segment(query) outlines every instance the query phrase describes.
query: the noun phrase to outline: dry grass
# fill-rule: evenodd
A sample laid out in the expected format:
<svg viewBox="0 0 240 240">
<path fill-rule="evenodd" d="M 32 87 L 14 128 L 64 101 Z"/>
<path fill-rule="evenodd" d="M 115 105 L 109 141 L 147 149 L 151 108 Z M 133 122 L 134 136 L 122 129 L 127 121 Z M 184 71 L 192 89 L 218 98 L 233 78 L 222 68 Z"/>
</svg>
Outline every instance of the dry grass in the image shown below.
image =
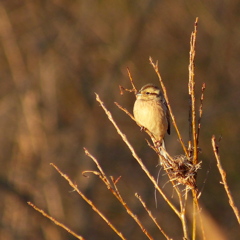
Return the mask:
<svg viewBox="0 0 240 240">
<path fill-rule="evenodd" d="M 239 131 L 236 127 L 239 121 L 237 113 L 239 84 L 238 55 L 239 16 L 236 12 L 239 3 L 235 0 L 227 7 L 215 0 L 210 3 L 186 1 L 160 3 L 156 1 L 116 1 L 107 3 L 103 1 L 34 1 L 1 1 L 0 6 L 0 52 L 1 78 L 0 101 L 0 153 L 1 157 L 0 184 L 1 197 L 0 208 L 1 215 L 0 239 L 47 239 L 62 240 L 69 237 L 68 232 L 80 239 L 111 239 L 119 237 L 130 239 L 155 238 L 178 239 L 184 237 L 190 239 L 202 238 L 223 240 L 239 238 L 238 194 L 238 153 Z M 140 132 L 134 122 L 113 105 L 114 101 L 121 102 L 122 109 L 131 109 L 134 97 L 132 93 L 120 95 L 116 85 L 127 85 L 126 65 L 136 79 L 132 82 L 132 92 L 137 92 L 135 84 L 139 86 L 149 81 L 159 80 L 172 112 L 172 121 L 176 131 L 167 139 L 170 152 L 161 172 L 159 183 L 156 178 L 154 158 L 158 158 L 140 136 Z M 224 185 L 223 192 L 219 193 L 221 186 L 216 183 L 218 176 L 212 168 L 202 193 L 202 177 L 211 158 L 212 148 L 208 140 L 213 130 L 217 135 L 220 131 L 225 140 L 220 162 L 218 141 L 213 141 L 213 147 Z M 197 80 L 195 85 L 194 63 L 196 34 L 191 36 L 188 92 L 187 87 L 188 37 L 193 21 L 193 16 L 200 16 L 201 24 L 198 49 Z M 151 66 L 145 63 L 149 54 L 158 60 L 166 87 L 163 85 L 157 63 L 151 60 Z M 25 203 L 34 202 L 35 209 L 65 230 L 55 226 Z M 158 202 L 157 210 L 152 194 L 157 188 Z M 201 90 L 201 81 L 207 81 L 207 93 L 204 98 L 204 83 Z M 224 201 L 224 187 L 228 195 L 230 208 Z M 81 146 L 85 146 L 94 154 L 85 155 Z M 232 208 L 238 221 L 229 218 Z M 59 172 L 48 166 L 50 161 L 54 163 Z M 61 171 L 67 182 L 59 180 Z M 79 194 L 85 197 L 87 204 L 79 199 Z M 92 155 L 97 156 L 96 162 L 88 159 Z M 94 101 L 94 92 L 98 93 L 98 101 Z M 89 177 L 85 178 L 80 174 L 83 170 Z M 106 121 L 105 112 L 111 121 Z M 98 106 L 101 102 L 104 111 Z M 189 125 L 189 132 L 184 125 Z M 202 121 L 204 100 L 204 117 Z M 189 103 L 189 119 L 187 117 Z M 116 134 L 116 128 L 121 137 Z M 198 147 L 200 142 L 202 150 Z"/>
<path fill-rule="evenodd" d="M 167 203 L 180 220 L 182 224 L 183 235 L 181 239 L 197 239 L 197 233 L 201 232 L 198 239 L 206 239 L 204 228 L 201 217 L 201 210 L 199 206 L 198 199 L 199 194 L 196 181 L 198 171 L 201 167 L 201 162 L 198 158 L 199 146 L 198 146 L 201 123 L 201 119 L 203 112 L 203 101 L 204 97 L 203 92 L 206 86 L 203 85 L 199 108 L 199 115 L 196 114 L 196 105 L 195 90 L 194 71 L 195 47 L 197 31 L 197 21 L 196 19 L 194 30 L 191 36 L 190 47 L 189 82 L 190 116 L 189 126 L 190 132 L 190 138 L 188 142 L 188 147 L 184 144 L 168 99 L 167 92 L 159 73 L 157 64 L 154 64 L 150 57 L 150 61 L 159 78 L 171 115 L 173 124 L 175 128 L 184 153 L 176 156 L 170 156 L 166 151 L 167 158 L 163 160 L 163 168 L 172 183 L 173 188 L 178 197 L 178 205 L 172 202 L 158 185 L 156 180 L 151 174 L 137 154 L 124 133 L 120 129 L 113 117 L 110 111 L 109 112 L 100 98 L 96 93 L 96 99 L 106 114 L 108 118 L 115 128 L 117 132 L 128 147 L 133 156 L 141 167 L 159 193 Z M 106 187 L 116 198 L 125 209 L 127 213 L 131 216 L 148 239 L 154 239 L 134 212 L 123 198 L 117 186 L 121 178 L 115 179 L 110 176 L 110 181 L 96 158 L 94 157 L 85 148 L 85 153 L 95 162 L 98 171 L 83 171 L 84 175 L 91 173 L 98 176 L 102 181 Z M 67 175 L 62 173 L 59 168 L 52 164 L 57 171 L 67 180 L 70 185 L 92 208 L 108 225 L 122 239 L 129 239 L 129 237 L 124 237 L 120 231 L 106 218 L 90 199 L 86 197 L 70 179 Z M 216 143 L 213 137 L 213 147 L 224 186 L 226 190 L 231 205 L 239 222 L 239 213 L 234 203 L 226 181 L 226 175 L 221 166 Z M 153 222 L 165 238 L 170 240 L 171 238 L 165 231 L 158 222 L 142 199 L 140 195 L 136 193 L 135 195 L 139 200 Z M 193 205 L 193 209 L 192 228 L 186 221 L 189 202 L 187 200 L 190 192 L 192 193 Z M 71 234 L 79 239 L 84 239 L 78 236 L 63 225 L 58 223 L 57 221 L 30 203 L 28 203 L 38 211 L 55 223 L 66 230 Z M 120 86 L 121 92 L 127 91 L 136 93 L 136 89 L 129 71 L 130 81 L 132 85 L 132 89 L 126 89 Z M 123 107 L 118 104 L 116 105 L 130 116 L 134 120 L 133 116 Z M 159 156 L 160 153 L 158 149 L 151 146 Z M 179 185 L 183 186 L 185 190 L 180 190 Z M 151 137 L 151 132 L 146 131 Z"/>
</svg>

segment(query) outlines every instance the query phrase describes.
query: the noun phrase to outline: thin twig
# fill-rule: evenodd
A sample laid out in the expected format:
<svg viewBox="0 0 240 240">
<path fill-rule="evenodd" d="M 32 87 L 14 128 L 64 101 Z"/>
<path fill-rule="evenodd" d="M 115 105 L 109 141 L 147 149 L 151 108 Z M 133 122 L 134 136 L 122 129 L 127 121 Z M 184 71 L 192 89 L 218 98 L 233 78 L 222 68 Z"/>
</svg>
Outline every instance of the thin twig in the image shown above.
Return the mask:
<svg viewBox="0 0 240 240">
<path fill-rule="evenodd" d="M 180 213 L 177 208 L 173 205 L 165 194 L 159 187 L 156 181 L 152 175 L 149 172 L 145 166 L 140 158 L 139 158 L 131 144 L 129 142 L 125 134 L 122 133 L 122 132 L 117 125 L 113 118 L 111 114 L 106 108 L 104 104 L 99 97 L 98 93 L 97 95 L 96 93 L 96 99 L 100 104 L 106 114 L 108 118 L 111 122 L 117 131 L 117 132 L 122 138 L 126 145 L 127 145 L 133 156 L 137 161 L 143 170 L 154 185 L 155 187 L 162 196 L 164 199 L 176 214 L 180 219 Z"/>
<path fill-rule="evenodd" d="M 175 183 L 178 182 L 178 178 L 173 178 L 170 173 L 168 169 L 169 168 L 164 168 L 174 188 L 177 193 L 179 199 L 180 207 L 180 213 L 179 217 L 181 221 L 183 227 L 184 237 L 187 238 L 187 224 L 185 216 L 185 207 L 186 201 L 183 201 L 182 196 L 177 186 L 179 184 Z M 131 118 L 135 121 L 135 120 L 132 114 L 129 113 L 127 109 L 123 108 L 122 106 L 115 102 L 115 104 Z M 170 162 L 174 163 L 174 161 L 172 158 L 164 148 L 162 148 L 162 150 L 166 155 Z M 158 149 L 154 146 L 152 146 L 147 140 L 148 145 L 160 156 L 160 154 L 159 149 Z M 146 129 L 144 129 L 149 135 L 152 139 L 153 136 L 151 136 L 151 132 L 150 132 Z"/>
<path fill-rule="evenodd" d="M 177 181 L 177 179 L 173 179 L 170 174 L 168 170 L 169 169 L 165 169 L 165 171 L 166 171 L 171 183 L 172 183 L 174 188 L 177 193 L 179 199 L 181 212 L 180 211 L 180 215 L 178 215 L 182 223 L 184 235 L 186 239 L 187 237 L 187 225 L 185 215 L 185 209 L 183 206 L 185 205 L 182 198 L 181 194 L 178 189 L 177 184 L 175 184 L 175 181 Z M 129 113 L 127 109 L 123 108 L 122 106 L 115 102 L 116 105 L 129 116 L 135 121 L 135 120 L 132 114 Z M 158 150 L 148 142 L 148 144 L 159 156 L 159 150 Z M 174 161 L 168 153 L 168 152 L 165 151 L 165 149 L 162 149 L 162 151 L 164 151 L 167 156 L 173 163 Z M 151 138 L 153 137 L 151 133 L 146 129 L 144 129 L 149 135 Z"/>
<path fill-rule="evenodd" d="M 184 233 L 184 236 L 187 237 L 188 237 L 188 231 L 186 219 L 186 213 L 187 201 L 189 189 L 186 186 L 185 191 L 185 197 L 184 201 L 181 201 L 180 204 L 182 216 L 183 220 L 182 218 L 182 225 Z"/>
<path fill-rule="evenodd" d="M 185 198 L 184 200 L 182 196 L 182 195 L 177 185 L 179 184 L 179 177 L 177 177 L 173 178 L 172 173 L 167 165 L 166 167 L 163 161 L 163 166 L 165 171 L 167 174 L 169 179 L 172 184 L 174 189 L 176 192 L 178 196 L 180 207 L 180 218 L 182 225 L 184 237 L 186 239 L 188 239 L 188 230 L 186 218 L 186 207 L 188 192 L 188 186 L 186 186 L 185 191 L 186 189 Z M 166 154 L 168 161 L 170 161 L 172 163 L 176 162 L 174 160 L 165 149 L 161 147 L 161 151 L 162 151 Z M 157 151 L 156 148 L 152 148 L 157 152 L 158 156 L 160 153 L 160 151 Z"/>
<path fill-rule="evenodd" d="M 118 108 L 125 112 L 134 122 L 135 120 L 135 123 L 149 135 L 151 139 L 155 139 L 153 134 L 146 128 L 145 128 L 136 121 L 134 117 L 131 113 L 129 113 L 127 109 L 123 107 L 119 104 L 116 102 L 114 102 Z"/>
<path fill-rule="evenodd" d="M 94 162 L 99 170 L 102 176 L 104 181 L 108 184 L 109 187 L 111 184 L 103 170 L 97 160 L 97 159 L 92 156 L 86 148 L 84 148 L 85 154 L 91 158 Z"/>
<path fill-rule="evenodd" d="M 145 203 L 137 193 L 135 193 L 135 195 L 139 200 L 144 208 L 147 212 L 149 216 L 153 221 L 157 227 L 159 229 L 166 239 L 171 240 L 163 230 L 156 220 L 156 219 L 152 214 L 151 212 L 147 207 Z"/>
<path fill-rule="evenodd" d="M 126 239 L 122 234 L 122 233 L 117 230 L 113 225 L 100 211 L 92 202 L 92 201 L 87 198 L 78 188 L 77 185 L 72 182 L 66 174 L 62 173 L 60 169 L 55 165 L 53 163 L 49 164 L 54 167 L 61 176 L 67 181 L 68 181 L 69 185 L 82 197 L 82 199 L 86 201 L 99 216 L 106 222 L 109 226 L 121 239 L 126 240 Z"/>
<path fill-rule="evenodd" d="M 130 113 L 129 113 L 127 109 L 123 107 L 119 104 L 116 102 L 114 102 L 118 108 L 125 112 L 131 119 L 137 123 L 135 120 L 134 116 Z"/>
<path fill-rule="evenodd" d="M 131 216 L 141 229 L 144 234 L 149 238 L 147 239 L 153 240 L 153 239 L 146 229 L 144 227 L 141 222 L 136 215 L 135 215 L 127 204 L 122 197 L 117 187 L 115 179 L 112 176 L 111 179 L 111 183 L 106 179 L 106 175 L 101 168 L 101 173 L 97 174 L 100 178 L 105 184 L 108 190 L 112 191 L 111 192 L 117 199 L 126 210 L 127 213 Z M 96 158 L 92 155 L 85 149 L 85 153 L 95 162 L 98 168 L 100 167 L 100 166 Z M 95 174 L 95 172 L 93 171 L 88 171 L 86 172 L 91 172 Z"/>
<path fill-rule="evenodd" d="M 137 90 L 133 82 L 133 79 L 129 70 L 129 68 L 127 68 L 128 75 L 130 80 L 131 86 L 132 84 L 132 89 L 127 89 L 124 87 L 120 85 L 119 84 L 120 93 L 122 96 L 124 92 L 122 91 L 125 90 L 123 91 L 134 92 L 135 96 L 137 94 Z"/>
<path fill-rule="evenodd" d="M 133 82 L 133 79 L 130 72 L 129 68 L 127 68 L 128 75 L 132 86 L 132 89 L 134 90 L 135 96 L 137 92 L 137 90 Z"/>
<path fill-rule="evenodd" d="M 35 206 L 33 203 L 29 202 L 28 201 L 28 205 L 29 205 L 44 216 L 45 217 L 49 219 L 54 223 L 64 229 L 72 235 L 78 239 L 82 240 L 86 240 L 81 236 L 80 236 L 75 233 L 63 224 L 58 221 L 52 217 L 50 216 L 42 210 Z"/>
<path fill-rule="evenodd" d="M 153 67 L 157 75 L 161 85 L 161 87 L 163 91 L 166 102 L 169 109 L 169 111 L 172 121 L 177 133 L 179 140 L 186 155 L 187 157 L 188 155 L 188 153 L 185 144 L 183 142 L 179 129 L 178 129 L 176 121 L 174 116 L 172 110 L 168 97 L 165 85 L 164 84 L 158 68 L 158 64 L 153 62 L 152 58 L 150 57 L 149 59 L 151 64 Z"/>
<path fill-rule="evenodd" d="M 204 84 L 203 82 L 202 87 L 201 91 L 202 91 L 200 99 L 199 115 L 198 123 L 197 138 L 197 146 L 199 143 L 199 139 L 201 124 L 202 115 L 203 111 L 203 107 L 204 93 L 206 86 L 205 82 Z"/>
<path fill-rule="evenodd" d="M 224 187 L 229 200 L 229 203 L 232 208 L 235 215 L 239 224 L 240 224 L 240 216 L 239 211 L 235 204 L 229 188 L 227 182 L 226 176 L 226 172 L 224 171 L 222 166 L 221 164 L 219 152 L 219 147 L 216 143 L 216 139 L 214 135 L 212 138 L 212 145 L 215 157 L 217 162 L 217 166 L 220 174 L 221 175 L 222 183 Z"/>
</svg>

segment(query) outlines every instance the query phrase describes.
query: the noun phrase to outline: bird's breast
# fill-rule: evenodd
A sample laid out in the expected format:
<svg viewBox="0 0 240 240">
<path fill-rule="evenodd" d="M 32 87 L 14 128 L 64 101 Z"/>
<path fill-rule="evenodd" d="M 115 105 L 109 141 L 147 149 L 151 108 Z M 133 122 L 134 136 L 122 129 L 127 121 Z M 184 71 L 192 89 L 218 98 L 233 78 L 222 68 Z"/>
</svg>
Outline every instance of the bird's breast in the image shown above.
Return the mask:
<svg viewBox="0 0 240 240">
<path fill-rule="evenodd" d="M 164 135 L 166 133 L 167 127 L 167 123 L 166 114 L 163 107 L 162 103 L 160 103 L 156 101 L 149 101 L 137 99 L 134 105 L 133 113 L 135 118 L 138 123 L 146 128 L 155 136 L 156 140 L 161 139 Z"/>
</svg>

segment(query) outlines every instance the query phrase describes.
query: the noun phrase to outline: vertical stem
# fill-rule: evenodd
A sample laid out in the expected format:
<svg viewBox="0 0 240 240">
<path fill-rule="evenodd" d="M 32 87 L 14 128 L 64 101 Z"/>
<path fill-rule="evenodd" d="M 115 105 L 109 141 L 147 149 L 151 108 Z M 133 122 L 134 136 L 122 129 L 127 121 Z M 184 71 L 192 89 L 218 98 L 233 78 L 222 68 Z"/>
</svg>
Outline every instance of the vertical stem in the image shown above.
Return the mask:
<svg viewBox="0 0 240 240">
<path fill-rule="evenodd" d="M 191 113 L 189 115 L 191 116 L 190 121 L 190 132 L 192 136 L 190 139 L 190 145 L 191 149 L 193 146 L 193 158 L 192 162 L 194 165 L 197 164 L 198 160 L 198 150 L 197 135 L 196 120 L 195 91 L 194 70 L 195 51 L 196 41 L 197 27 L 198 19 L 197 17 L 195 22 L 194 29 L 194 30 L 191 35 L 190 43 L 189 64 L 189 85 L 188 83 L 190 102 L 190 109 Z M 194 191 L 192 192 L 193 196 L 193 213 L 192 240 L 196 240 L 196 222 L 197 202 L 196 195 Z"/>
<path fill-rule="evenodd" d="M 190 105 L 192 114 L 191 116 L 191 120 L 190 124 L 192 125 L 192 137 L 193 145 L 192 143 L 193 149 L 193 164 L 197 164 L 198 159 L 197 142 L 197 136 L 196 119 L 195 92 L 194 70 L 195 51 L 196 41 L 197 27 L 198 19 L 197 17 L 195 22 L 194 29 L 194 30 L 191 35 L 190 46 L 190 52 L 189 75 L 189 85 Z"/>
<path fill-rule="evenodd" d="M 188 238 L 188 233 L 186 219 L 185 213 L 186 212 L 182 213 L 181 220 L 183 229 L 184 239 L 185 240 L 186 239 L 187 240 Z"/>
<path fill-rule="evenodd" d="M 204 82 L 202 85 L 202 93 L 200 99 L 199 115 L 198 123 L 197 136 L 197 144 L 199 143 L 199 139 L 201 124 L 202 115 L 203 111 L 203 105 L 204 93 L 206 86 L 206 85 Z"/>
<path fill-rule="evenodd" d="M 192 236 L 192 240 L 195 240 L 196 238 L 196 214 L 197 210 L 196 207 L 197 207 L 194 200 L 193 201 L 193 223 Z"/>
<path fill-rule="evenodd" d="M 188 239 L 188 231 L 186 217 L 186 207 L 188 194 L 188 190 L 186 188 L 185 193 L 185 197 L 184 202 L 182 198 L 180 200 L 181 216 L 182 225 L 183 229 L 184 239 L 188 240 L 186 239 Z"/>
</svg>

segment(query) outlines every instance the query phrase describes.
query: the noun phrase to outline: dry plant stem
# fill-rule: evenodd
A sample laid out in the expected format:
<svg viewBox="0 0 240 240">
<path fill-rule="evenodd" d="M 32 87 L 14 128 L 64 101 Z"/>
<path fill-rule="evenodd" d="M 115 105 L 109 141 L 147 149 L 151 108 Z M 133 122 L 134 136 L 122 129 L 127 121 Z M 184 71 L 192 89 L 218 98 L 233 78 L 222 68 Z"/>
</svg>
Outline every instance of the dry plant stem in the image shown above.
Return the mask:
<svg viewBox="0 0 240 240">
<path fill-rule="evenodd" d="M 122 234 L 122 233 L 118 231 L 108 219 L 104 216 L 90 200 L 78 189 L 77 185 L 72 182 L 66 174 L 62 173 L 60 169 L 55 165 L 53 163 L 49 164 L 52 165 L 65 180 L 68 181 L 69 185 L 86 201 L 99 216 L 106 222 L 109 226 L 121 239 L 126 240 L 126 239 Z"/>
<path fill-rule="evenodd" d="M 235 215 L 239 224 L 240 224 L 240 218 L 239 211 L 235 204 L 229 188 L 227 182 L 226 176 L 226 172 L 224 171 L 220 161 L 219 151 L 218 151 L 219 149 L 216 143 L 216 139 L 214 135 L 212 138 L 212 145 L 215 157 L 217 162 L 217 166 L 220 173 L 222 179 L 222 183 L 224 187 L 229 200 L 229 203 L 232 208 Z"/>
<path fill-rule="evenodd" d="M 143 226 L 141 222 L 138 218 L 131 210 L 127 204 L 123 199 L 116 185 L 116 181 L 111 176 L 111 183 L 106 177 L 106 175 L 101 168 L 96 158 L 90 154 L 87 150 L 88 149 L 84 149 L 87 156 L 88 156 L 94 161 L 98 168 L 100 172 L 100 173 L 93 171 L 84 171 L 84 173 L 89 172 L 89 173 L 93 173 L 99 176 L 101 180 L 105 183 L 106 186 L 118 200 L 126 210 L 128 214 L 132 217 L 139 226 L 144 234 L 150 239 L 152 240 L 153 239 L 147 231 Z"/>
<path fill-rule="evenodd" d="M 143 233 L 151 240 L 153 240 L 153 238 L 151 236 L 146 230 L 143 226 L 141 222 L 138 218 L 130 209 L 126 203 L 121 196 L 119 191 L 115 183 L 114 182 L 113 180 L 114 187 L 118 197 L 118 199 L 122 205 L 123 205 L 127 212 L 136 222 L 140 227 Z"/>
<path fill-rule="evenodd" d="M 149 216 L 153 221 L 157 227 L 159 229 L 166 239 L 171 240 L 163 230 L 156 220 L 156 219 L 152 214 L 151 212 L 147 207 L 145 203 L 137 193 L 135 193 L 135 195 L 141 203 L 144 208 L 147 212 Z"/>
<path fill-rule="evenodd" d="M 186 206 L 188 194 L 188 191 L 186 187 L 185 197 L 184 202 L 181 196 L 181 198 L 179 197 L 180 200 L 179 200 L 181 211 L 182 224 L 183 230 L 184 235 L 185 239 L 188 239 L 188 231 L 186 217 Z"/>
<path fill-rule="evenodd" d="M 136 122 L 136 124 L 138 124 L 135 120 L 135 119 L 132 114 L 128 112 L 128 110 L 120 105 L 116 102 L 114 102 L 118 108 L 125 112 L 132 120 Z"/>
<path fill-rule="evenodd" d="M 181 217 L 180 217 L 182 225 L 184 237 L 186 239 L 188 239 L 188 230 L 186 218 L 186 204 L 188 195 L 188 191 L 186 187 L 185 199 L 184 200 L 180 191 L 177 186 L 177 185 L 174 180 L 171 180 L 171 178 L 168 174 L 168 176 L 173 185 L 173 187 L 177 193 L 179 200 L 180 207 L 180 211 Z M 168 173 L 167 169 L 166 172 Z"/>
<path fill-rule="evenodd" d="M 167 174 L 168 174 L 169 179 L 178 195 L 180 206 L 180 213 L 179 217 L 181 221 L 183 228 L 184 235 L 187 240 L 187 225 L 185 215 L 185 208 L 186 198 L 185 200 L 185 204 L 182 198 L 182 196 L 177 186 L 177 183 L 175 183 L 175 179 L 172 179 L 169 174 L 168 169 L 165 169 Z M 130 116 L 131 119 L 135 121 L 134 117 L 124 108 L 117 103 L 115 102 L 116 105 L 129 116 Z M 161 148 L 162 150 L 167 156 L 171 161 L 175 161 L 172 158 L 164 148 Z M 148 145 L 159 155 L 159 150 L 158 150 L 147 141 Z M 152 139 L 154 139 L 150 132 L 146 129 L 145 130 L 149 135 Z M 186 196 L 187 198 L 187 194 L 186 192 Z M 139 125 L 138 122 L 137 124 Z"/>
<path fill-rule="evenodd" d="M 180 207 L 180 213 L 181 217 L 180 217 L 182 225 L 184 236 L 185 239 L 188 239 L 188 231 L 186 219 L 186 206 L 188 194 L 188 190 L 186 187 L 185 198 L 184 200 L 182 196 L 182 195 L 178 187 L 177 188 L 178 182 L 177 184 L 177 179 L 174 179 L 171 177 L 167 168 L 163 169 L 165 170 L 168 176 L 171 183 L 172 183 L 173 187 L 175 190 L 178 196 Z M 165 152 L 167 158 L 173 162 L 174 161 L 173 159 L 164 148 L 161 147 L 161 151 Z M 159 154 L 159 150 L 158 152 L 155 148 L 154 150 L 158 153 L 156 154 Z"/>
<path fill-rule="evenodd" d="M 187 239 L 187 225 L 185 215 L 185 211 L 182 211 L 183 210 L 182 205 L 183 207 L 183 201 L 179 201 L 181 202 L 181 211 L 179 211 L 170 201 L 164 193 L 159 187 L 156 181 L 152 175 L 149 172 L 145 166 L 142 161 L 137 155 L 135 151 L 132 146 L 127 139 L 127 138 L 121 131 L 114 120 L 111 114 L 106 108 L 101 100 L 97 94 L 96 95 L 96 100 L 98 101 L 105 112 L 109 119 L 112 123 L 116 129 L 118 133 L 126 144 L 132 153 L 133 156 L 137 161 L 150 180 L 151 180 L 155 187 L 164 199 L 169 205 L 176 214 L 180 219 L 183 227 L 183 231 L 185 239 Z M 130 114 L 124 109 L 117 104 L 116 105 L 118 106 L 132 118 Z"/>
<path fill-rule="evenodd" d="M 191 115 L 192 124 L 191 122 L 192 127 L 192 131 L 193 149 L 193 164 L 197 164 L 198 162 L 198 157 L 197 138 L 196 120 L 195 97 L 195 88 L 194 73 L 194 69 L 195 51 L 196 43 L 197 27 L 198 19 L 197 17 L 195 22 L 194 29 L 194 30 L 191 35 L 190 44 L 190 52 L 189 61 L 190 59 L 189 66 L 189 85 L 188 83 L 189 90 L 189 94 L 191 98 L 191 110 L 192 116 Z"/>
<path fill-rule="evenodd" d="M 203 105 L 204 93 L 206 86 L 206 85 L 204 82 L 202 85 L 202 93 L 200 99 L 199 115 L 198 123 L 197 138 L 197 146 L 199 142 L 199 137 L 201 125 L 201 122 L 203 110 Z"/>
<path fill-rule="evenodd" d="M 137 90 L 133 82 L 133 80 L 130 72 L 128 68 L 127 69 L 128 75 L 133 89 L 136 96 Z"/>
<path fill-rule="evenodd" d="M 154 185 L 155 187 L 162 196 L 164 199 L 176 214 L 181 220 L 181 216 L 180 213 L 177 208 L 173 205 L 164 193 L 159 187 L 153 176 L 151 175 L 145 166 L 142 161 L 137 155 L 134 149 L 130 143 L 129 142 L 125 134 L 123 134 L 117 125 L 113 118 L 111 114 L 106 108 L 101 100 L 97 94 L 96 95 L 96 99 L 100 104 L 107 116 L 109 120 L 110 120 L 120 136 L 121 136 L 126 145 L 127 145 L 133 156 L 137 161 L 143 170 Z"/>
<path fill-rule="evenodd" d="M 169 111 L 172 121 L 177 133 L 179 140 L 186 155 L 187 156 L 188 156 L 188 152 L 183 142 L 181 135 L 177 126 L 176 121 L 171 108 L 168 97 L 166 89 L 161 77 L 160 73 L 158 69 L 158 64 L 153 62 L 152 58 L 150 57 L 149 59 L 151 64 L 153 67 L 159 79 L 161 86 L 161 87 L 163 91 L 166 102 L 169 109 Z"/>
<path fill-rule="evenodd" d="M 198 193 L 195 188 L 194 190 L 193 188 L 192 193 L 194 203 L 193 206 L 195 209 L 193 211 L 196 215 L 197 211 L 198 213 L 200 224 L 202 236 L 202 239 L 206 240 L 204 239 L 206 239 L 205 232 L 203 226 L 202 218 L 200 212 L 201 211 L 198 201 Z M 194 237 L 196 238 L 196 228 L 194 232 L 193 230 L 193 232 L 195 235 Z M 193 220 L 196 221 L 196 217 L 194 217 Z M 193 237 L 192 239 L 194 239 Z M 193 225 L 194 227 L 194 224 Z M 196 224 L 195 225 L 196 227 Z"/>
<path fill-rule="evenodd" d="M 197 228 L 196 221 L 196 217 L 197 209 L 196 200 L 193 196 L 193 216 L 192 220 L 193 218 L 192 229 L 192 240 L 195 240 L 196 238 L 196 230 L 197 232 L 196 226 Z"/>
<path fill-rule="evenodd" d="M 29 205 L 44 216 L 45 217 L 49 219 L 54 223 L 64 229 L 72 235 L 78 239 L 82 240 L 86 240 L 83 237 L 78 235 L 68 228 L 63 224 L 58 221 L 44 212 L 44 211 L 40 209 L 30 202 L 28 202 L 28 206 Z"/>
<path fill-rule="evenodd" d="M 104 172 L 101 167 L 96 158 L 93 157 L 86 148 L 84 148 L 85 154 L 91 158 L 93 160 L 101 174 L 104 180 L 104 183 L 105 181 L 110 188 L 111 188 L 111 184 Z"/>
<path fill-rule="evenodd" d="M 194 70 L 194 66 L 196 41 L 197 29 L 198 18 L 197 17 L 194 26 L 194 30 L 191 35 L 190 42 L 189 64 L 189 81 L 188 86 L 190 98 L 191 122 L 190 120 L 190 123 L 192 135 L 192 139 L 190 139 L 190 141 L 192 140 L 191 147 L 193 147 L 193 159 L 192 161 L 195 166 L 198 162 L 198 140 L 197 131 L 200 129 L 197 129 L 196 124 L 196 112 L 195 93 L 195 89 Z M 192 190 L 193 200 L 193 219 L 192 236 L 192 240 L 196 240 L 196 215 L 198 207 L 198 203 L 197 194 L 195 189 Z"/>
<path fill-rule="evenodd" d="M 170 181 L 173 185 L 173 187 L 175 190 L 178 196 L 180 205 L 181 213 L 181 214 L 185 213 L 185 207 L 187 206 L 185 206 L 188 194 L 187 187 L 186 190 L 185 199 L 183 202 L 183 198 L 181 193 L 178 187 L 176 186 L 178 185 L 177 180 L 176 178 L 172 178 L 169 173 L 169 169 L 165 168 L 164 169 L 166 172 Z M 161 151 L 165 153 L 168 159 L 172 162 L 174 162 L 174 160 L 165 149 L 161 147 Z M 159 151 L 156 151 L 156 149 L 153 150 L 155 150 L 158 155 L 159 153 Z"/>
<path fill-rule="evenodd" d="M 164 168 L 168 176 L 171 183 L 172 183 L 173 187 L 175 190 L 178 196 L 180 207 L 180 217 L 182 225 L 184 237 L 184 239 L 188 239 L 188 231 L 186 217 L 186 206 L 188 194 L 188 190 L 186 187 L 185 198 L 184 200 L 183 197 L 178 187 L 177 188 L 178 182 L 177 184 L 177 179 L 173 179 L 169 173 L 168 169 L 166 168 Z M 168 159 L 172 160 L 170 161 L 175 161 L 172 158 L 165 149 L 161 147 L 162 151 L 164 151 Z"/>
<path fill-rule="evenodd" d="M 128 68 L 127 69 L 128 74 L 132 87 L 132 89 L 127 89 L 123 87 L 120 85 L 119 84 L 120 94 L 123 95 L 123 90 L 126 91 L 130 92 L 134 92 L 135 96 L 137 94 L 137 90 L 133 82 L 133 80 L 130 72 Z"/>
</svg>

